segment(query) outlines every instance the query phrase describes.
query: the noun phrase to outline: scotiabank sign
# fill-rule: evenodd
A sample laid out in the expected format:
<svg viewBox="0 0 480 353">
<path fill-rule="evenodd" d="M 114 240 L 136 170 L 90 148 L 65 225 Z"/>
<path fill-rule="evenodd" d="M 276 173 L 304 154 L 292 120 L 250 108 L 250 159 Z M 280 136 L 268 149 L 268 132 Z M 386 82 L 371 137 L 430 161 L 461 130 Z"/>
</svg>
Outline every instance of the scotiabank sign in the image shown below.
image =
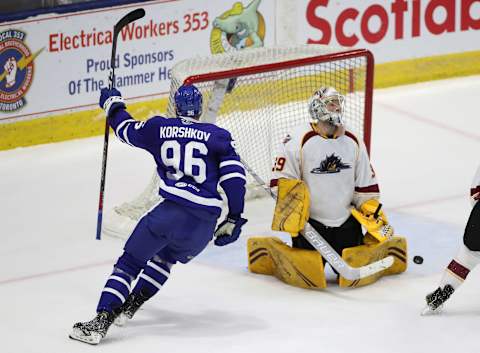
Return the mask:
<svg viewBox="0 0 480 353">
<path fill-rule="evenodd" d="M 326 44 L 353 47 L 366 47 L 378 52 L 376 56 L 381 61 L 387 61 L 442 54 L 480 49 L 480 0 L 376 0 L 362 1 L 348 0 L 340 1 L 318 0 L 310 0 L 305 2 L 304 22 L 306 37 L 304 42 L 312 44 Z M 395 49 L 403 52 L 395 53 Z"/>
</svg>

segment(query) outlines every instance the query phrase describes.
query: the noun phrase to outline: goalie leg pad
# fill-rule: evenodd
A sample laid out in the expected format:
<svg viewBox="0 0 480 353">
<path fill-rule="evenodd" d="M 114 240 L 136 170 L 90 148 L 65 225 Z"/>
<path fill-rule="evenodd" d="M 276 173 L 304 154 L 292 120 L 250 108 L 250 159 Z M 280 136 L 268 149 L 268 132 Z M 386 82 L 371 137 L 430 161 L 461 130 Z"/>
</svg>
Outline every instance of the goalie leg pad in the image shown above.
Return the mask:
<svg viewBox="0 0 480 353">
<path fill-rule="evenodd" d="M 309 213 L 310 199 L 308 189 L 306 185 L 303 181 L 295 179 L 288 179 L 282 178 L 278 180 L 278 194 L 272 224 L 272 230 L 283 231 L 288 232 L 295 236 L 302 230 L 309 217 Z"/>
<path fill-rule="evenodd" d="M 297 287 L 309 289 L 320 288 L 326 288 L 326 281 L 324 273 L 323 263 L 321 255 L 315 250 L 296 249 L 289 246 L 276 237 L 252 237 L 247 240 L 248 264 L 249 272 L 275 276 L 285 283 Z"/>
<path fill-rule="evenodd" d="M 405 237 L 395 236 L 385 241 L 380 243 L 377 242 L 344 249 L 342 253 L 342 257 L 351 267 L 360 267 L 384 258 L 390 255 L 394 257 L 394 262 L 392 266 L 385 270 L 368 277 L 353 281 L 348 280 L 340 276 L 339 281 L 339 287 L 358 287 L 367 285 L 375 282 L 380 278 L 387 275 L 402 273 L 407 269 L 407 242 Z"/>
</svg>

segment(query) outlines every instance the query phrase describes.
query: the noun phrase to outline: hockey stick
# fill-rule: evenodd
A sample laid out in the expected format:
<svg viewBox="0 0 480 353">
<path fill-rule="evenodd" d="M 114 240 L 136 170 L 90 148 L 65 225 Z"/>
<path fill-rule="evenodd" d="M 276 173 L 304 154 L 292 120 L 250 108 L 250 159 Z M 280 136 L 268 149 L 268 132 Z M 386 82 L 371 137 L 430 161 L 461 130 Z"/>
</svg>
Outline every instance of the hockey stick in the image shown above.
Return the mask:
<svg viewBox="0 0 480 353">
<path fill-rule="evenodd" d="M 141 8 L 134 10 L 127 14 L 116 23 L 114 27 L 110 66 L 111 66 L 109 77 L 109 88 L 111 89 L 115 87 L 115 61 L 117 41 L 120 31 L 126 26 L 132 22 L 145 16 L 145 10 Z M 104 139 L 102 163 L 101 176 L 97 222 L 96 237 L 97 241 L 101 239 L 101 233 L 103 213 L 103 207 L 105 183 L 109 137 L 109 128 L 108 117 L 106 117 Z"/>
<path fill-rule="evenodd" d="M 370 264 L 358 268 L 354 268 L 348 265 L 341 257 L 309 223 L 306 223 L 304 230 L 304 236 L 307 240 L 339 274 L 348 280 L 352 281 L 367 277 L 390 267 L 394 261 L 393 256 L 389 256 Z M 258 184 L 261 187 L 274 199 L 276 199 L 276 195 L 244 160 L 240 159 L 242 163 Z"/>
</svg>

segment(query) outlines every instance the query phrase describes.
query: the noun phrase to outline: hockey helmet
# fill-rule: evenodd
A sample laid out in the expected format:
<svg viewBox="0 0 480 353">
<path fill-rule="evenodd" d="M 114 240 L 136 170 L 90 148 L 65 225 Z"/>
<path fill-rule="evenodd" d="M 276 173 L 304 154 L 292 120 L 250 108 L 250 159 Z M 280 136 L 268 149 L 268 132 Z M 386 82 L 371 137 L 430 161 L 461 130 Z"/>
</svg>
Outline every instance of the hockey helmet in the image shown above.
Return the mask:
<svg viewBox="0 0 480 353">
<path fill-rule="evenodd" d="M 182 117 L 188 117 L 198 119 L 202 113 L 202 108 L 203 98 L 201 92 L 193 85 L 182 85 L 177 90 L 174 97 L 176 109 L 176 115 Z"/>
<path fill-rule="evenodd" d="M 343 118 L 345 97 L 332 87 L 322 87 L 314 93 L 309 104 L 309 112 L 312 122 L 322 121 L 337 126 L 343 125 Z"/>
</svg>

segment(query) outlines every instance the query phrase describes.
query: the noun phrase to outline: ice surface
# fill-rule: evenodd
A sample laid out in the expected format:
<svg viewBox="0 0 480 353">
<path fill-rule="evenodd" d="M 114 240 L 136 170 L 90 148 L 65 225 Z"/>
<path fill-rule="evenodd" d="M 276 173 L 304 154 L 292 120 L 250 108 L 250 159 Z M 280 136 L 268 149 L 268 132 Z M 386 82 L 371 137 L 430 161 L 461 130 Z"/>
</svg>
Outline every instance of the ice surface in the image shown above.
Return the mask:
<svg viewBox="0 0 480 353">
<path fill-rule="evenodd" d="M 443 269 L 459 246 L 470 207 L 467 195 L 474 172 L 480 161 L 480 121 L 478 114 L 480 75 L 376 91 L 374 97 L 372 161 L 381 184 L 384 206 L 397 233 L 408 237 L 410 254 L 424 256 L 424 265 L 415 265 L 410 259 L 408 272 L 399 276 L 384 278 L 371 286 L 349 290 L 340 289 L 332 282 L 325 291 L 310 291 L 288 286 L 271 277 L 251 274 L 246 269 L 246 240 L 249 236 L 270 234 L 272 200 L 265 199 L 249 202 L 245 212 L 249 221 L 239 241 L 225 248 L 208 247 L 192 264 L 174 266 L 171 278 L 159 295 L 146 304 L 133 321 L 123 328 L 112 327 L 106 339 L 96 348 L 67 339 L 73 322 L 92 319 L 100 290 L 124 244 L 114 239 L 95 240 L 96 217 L 103 138 L 99 137 L 0 152 L 0 232 L 2 239 L 0 250 L 0 351 L 7 353 L 139 352 L 198 353 L 307 352 L 412 353 L 421 352 L 477 352 L 480 311 L 480 279 L 476 269 L 452 298 L 442 316 L 424 317 L 419 316 L 425 294 L 436 286 Z M 153 161 L 148 154 L 112 140 L 109 152 L 105 204 L 106 209 L 131 198 L 143 190 L 151 175 Z"/>
</svg>

